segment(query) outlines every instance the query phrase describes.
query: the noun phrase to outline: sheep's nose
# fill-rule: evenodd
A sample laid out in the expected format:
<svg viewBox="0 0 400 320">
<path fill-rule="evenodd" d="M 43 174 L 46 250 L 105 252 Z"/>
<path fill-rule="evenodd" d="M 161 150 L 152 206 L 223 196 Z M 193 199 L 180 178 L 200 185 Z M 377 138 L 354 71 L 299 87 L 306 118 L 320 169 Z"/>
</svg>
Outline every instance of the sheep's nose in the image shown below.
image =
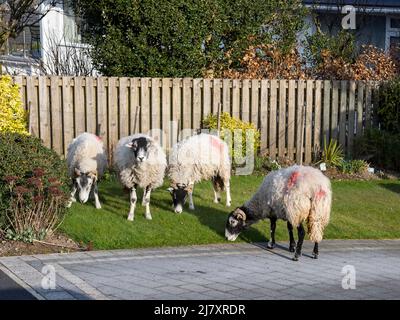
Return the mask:
<svg viewBox="0 0 400 320">
<path fill-rule="evenodd" d="M 140 156 L 138 157 L 141 162 L 143 162 L 144 158 L 143 156 Z"/>
</svg>

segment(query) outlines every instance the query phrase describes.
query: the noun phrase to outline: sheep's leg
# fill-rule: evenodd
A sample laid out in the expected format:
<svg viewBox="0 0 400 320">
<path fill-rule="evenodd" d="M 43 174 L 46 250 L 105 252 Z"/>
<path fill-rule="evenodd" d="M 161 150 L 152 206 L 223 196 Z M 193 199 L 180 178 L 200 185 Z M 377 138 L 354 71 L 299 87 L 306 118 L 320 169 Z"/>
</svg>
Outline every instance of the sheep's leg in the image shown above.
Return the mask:
<svg viewBox="0 0 400 320">
<path fill-rule="evenodd" d="M 219 188 L 217 184 L 214 180 L 213 178 L 213 182 L 214 198 L 214 203 L 219 203 L 221 199 Z"/>
<path fill-rule="evenodd" d="M 134 219 L 134 214 L 137 198 L 136 189 L 137 185 L 136 185 L 131 189 L 130 196 L 130 208 L 128 216 L 128 220 L 131 221 L 135 220 Z"/>
<path fill-rule="evenodd" d="M 313 252 L 313 257 L 314 259 L 318 259 L 319 250 L 318 245 L 318 244 L 319 243 L 315 242 Z"/>
<path fill-rule="evenodd" d="M 295 248 L 296 244 L 293 233 L 293 227 L 291 223 L 289 222 L 287 222 L 287 227 L 289 234 L 290 239 L 289 248 L 289 252 L 295 252 Z"/>
<path fill-rule="evenodd" d="M 230 183 L 229 179 L 226 183 L 225 181 L 226 198 L 226 206 L 229 207 L 231 206 L 231 200 L 230 187 Z"/>
<path fill-rule="evenodd" d="M 147 186 L 149 187 L 146 187 L 143 195 L 143 203 L 144 203 L 146 208 L 145 211 L 145 218 L 149 220 L 152 220 L 152 217 L 150 211 L 150 203 L 151 187 Z"/>
<path fill-rule="evenodd" d="M 195 209 L 193 201 L 193 194 L 194 186 L 191 186 L 191 189 L 190 187 L 188 192 L 189 200 L 189 208 L 190 210 L 194 210 Z"/>
<path fill-rule="evenodd" d="M 267 248 L 272 249 L 276 248 L 275 247 L 275 237 L 276 223 L 277 219 L 275 218 L 270 218 L 270 232 L 271 238 L 267 245 Z"/>
<path fill-rule="evenodd" d="M 68 208 L 71 207 L 72 203 L 75 202 L 76 202 L 76 200 L 75 196 L 77 189 L 75 185 L 75 182 L 74 184 L 71 192 L 71 196 L 69 201 L 67 205 Z"/>
<path fill-rule="evenodd" d="M 301 222 L 300 224 L 297 228 L 298 232 L 298 240 L 295 254 L 293 258 L 294 261 L 298 261 L 298 259 L 301 255 L 302 246 L 305 234 L 305 231 L 303 226 Z"/>
<path fill-rule="evenodd" d="M 97 182 L 95 182 L 93 188 L 93 192 L 95 201 L 95 205 L 96 209 L 101 209 L 101 205 L 99 200 L 98 189 Z"/>
</svg>

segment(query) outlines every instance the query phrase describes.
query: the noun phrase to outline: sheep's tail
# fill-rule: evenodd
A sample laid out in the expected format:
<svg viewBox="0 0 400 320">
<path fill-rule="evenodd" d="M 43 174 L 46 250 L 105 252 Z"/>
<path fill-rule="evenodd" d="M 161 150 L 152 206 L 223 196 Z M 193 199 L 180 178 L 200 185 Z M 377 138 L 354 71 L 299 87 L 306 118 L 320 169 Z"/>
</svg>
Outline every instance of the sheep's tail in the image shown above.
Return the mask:
<svg viewBox="0 0 400 320">
<path fill-rule="evenodd" d="M 310 213 L 307 221 L 308 233 L 311 241 L 318 243 L 322 241 L 324 229 L 329 222 L 330 217 L 331 205 L 331 199 L 332 195 L 330 190 L 325 191 L 321 189 L 321 190 L 317 192 L 312 200 L 311 205 Z"/>
</svg>

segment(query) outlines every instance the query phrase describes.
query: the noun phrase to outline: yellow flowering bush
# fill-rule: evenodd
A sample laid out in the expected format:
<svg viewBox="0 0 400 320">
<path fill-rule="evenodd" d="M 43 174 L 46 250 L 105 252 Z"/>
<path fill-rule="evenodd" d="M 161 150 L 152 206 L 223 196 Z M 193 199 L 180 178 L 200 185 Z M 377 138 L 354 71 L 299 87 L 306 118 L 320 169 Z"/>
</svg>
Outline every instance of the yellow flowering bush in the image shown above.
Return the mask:
<svg viewBox="0 0 400 320">
<path fill-rule="evenodd" d="M 10 76 L 4 75 L 6 76 L 0 76 L 0 132 L 10 132 L 24 134 L 28 134 L 27 127 L 27 114 L 23 107 L 19 91 L 18 85 L 14 84 Z"/>
<path fill-rule="evenodd" d="M 234 131 L 240 129 L 241 131 L 242 156 L 245 156 L 247 148 L 246 143 L 246 132 L 249 130 L 253 130 L 254 134 L 253 140 L 254 144 L 254 154 L 256 154 L 259 148 L 260 144 L 260 133 L 254 124 L 249 122 L 242 121 L 239 119 L 232 117 L 228 112 L 222 112 L 220 119 L 220 135 L 221 139 L 225 139 L 226 132 L 232 133 L 232 139 L 234 139 Z M 218 125 L 218 120 L 217 115 L 213 114 L 209 114 L 203 121 L 203 127 L 210 130 L 216 130 Z M 231 149 L 231 155 L 234 155 L 235 146 L 232 142 Z"/>
</svg>

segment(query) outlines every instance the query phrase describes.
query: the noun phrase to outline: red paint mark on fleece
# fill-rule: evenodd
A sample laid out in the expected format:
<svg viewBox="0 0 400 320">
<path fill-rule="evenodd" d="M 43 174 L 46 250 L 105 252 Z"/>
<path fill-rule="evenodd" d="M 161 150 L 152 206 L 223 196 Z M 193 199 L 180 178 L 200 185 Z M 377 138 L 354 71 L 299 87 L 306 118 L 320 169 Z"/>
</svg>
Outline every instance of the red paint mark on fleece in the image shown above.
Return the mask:
<svg viewBox="0 0 400 320">
<path fill-rule="evenodd" d="M 96 135 L 96 139 L 99 141 L 102 141 L 101 137 L 100 137 Z"/>
<path fill-rule="evenodd" d="M 288 180 L 287 185 L 288 188 L 290 188 L 294 186 L 300 175 L 300 173 L 296 171 L 294 172 L 293 172 Z"/>
<path fill-rule="evenodd" d="M 210 137 L 211 143 L 212 147 L 216 148 L 221 154 L 223 147 L 223 146 L 221 142 L 218 138 Z"/>
<path fill-rule="evenodd" d="M 326 191 L 325 191 L 322 189 L 320 189 L 320 190 L 316 192 L 315 197 L 316 200 L 318 200 L 326 196 Z"/>
</svg>

